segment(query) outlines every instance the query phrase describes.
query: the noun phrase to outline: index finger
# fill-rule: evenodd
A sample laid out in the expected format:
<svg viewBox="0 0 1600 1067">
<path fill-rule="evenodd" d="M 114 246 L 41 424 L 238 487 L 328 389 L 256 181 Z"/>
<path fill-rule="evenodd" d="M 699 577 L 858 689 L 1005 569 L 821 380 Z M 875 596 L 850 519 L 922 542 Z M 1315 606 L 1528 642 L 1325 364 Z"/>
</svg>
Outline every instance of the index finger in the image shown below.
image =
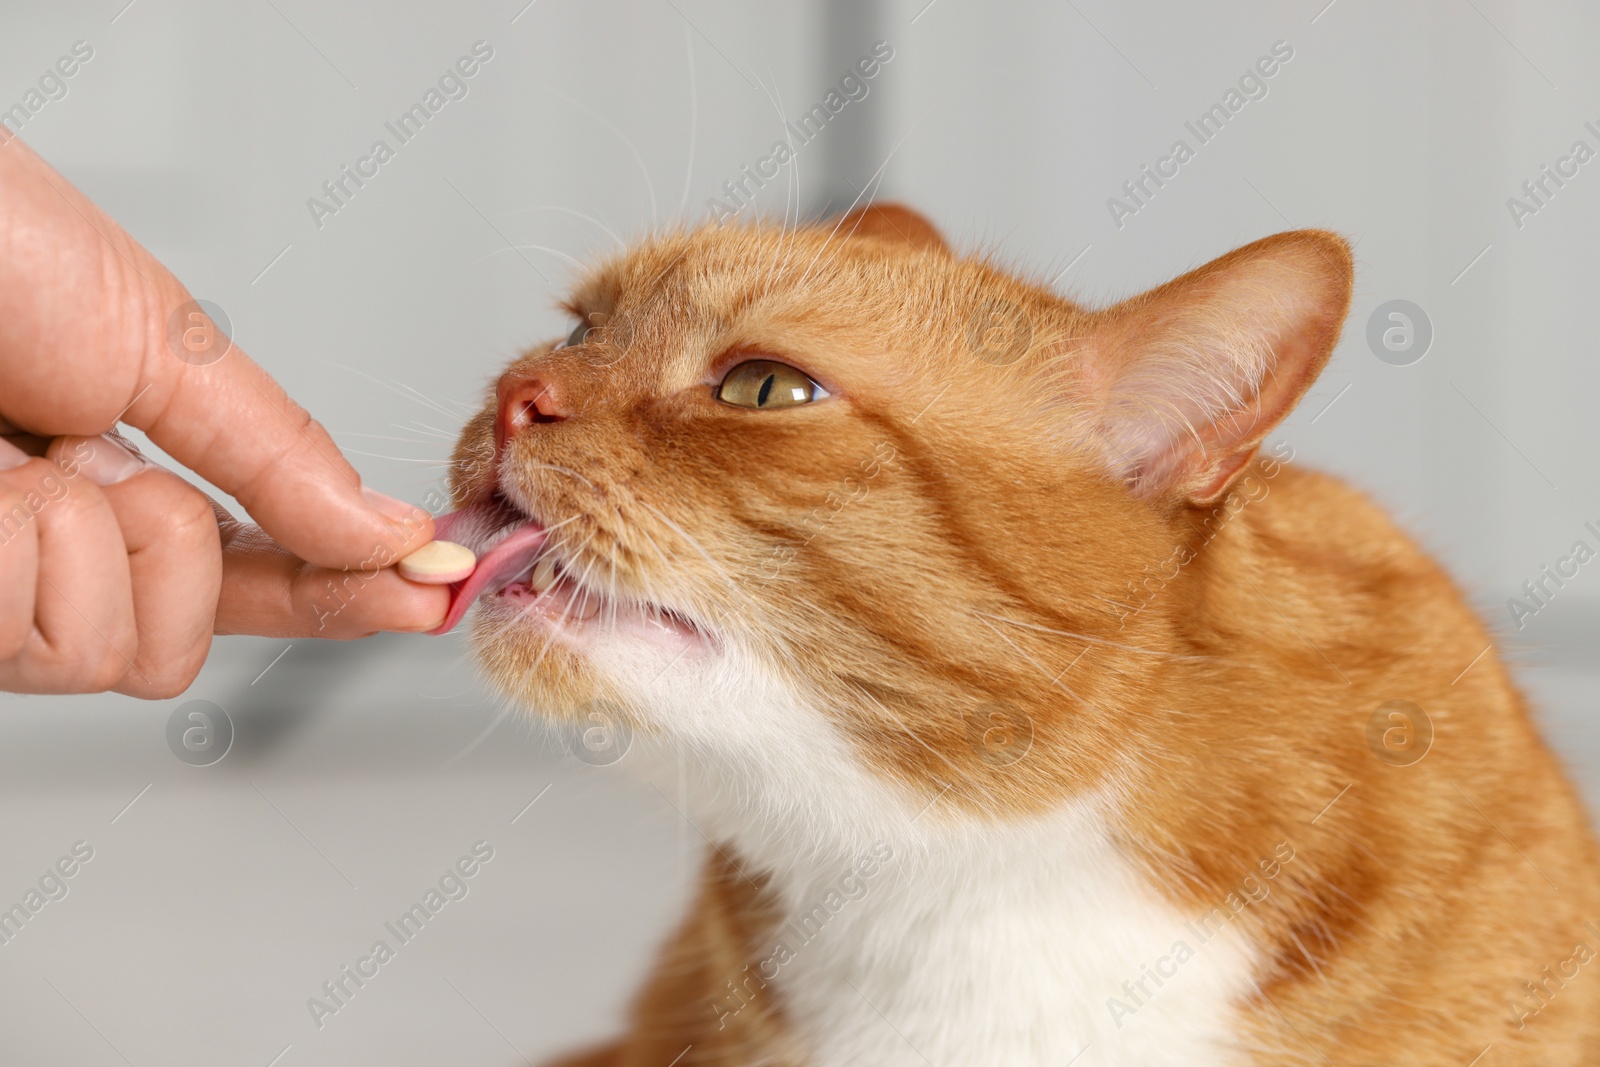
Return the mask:
<svg viewBox="0 0 1600 1067">
<path fill-rule="evenodd" d="M 406 582 L 381 556 L 349 569 L 318 568 L 301 561 L 273 543 L 259 528 L 235 521 L 215 504 L 223 548 L 222 586 L 214 622 L 217 634 L 253 634 L 262 636 L 343 639 L 365 637 L 381 630 L 422 633 L 435 629 L 445 618 L 451 596 L 445 587 Z"/>
<path fill-rule="evenodd" d="M 96 435 L 120 420 L 141 428 L 173 458 L 237 499 L 279 543 L 306 560 L 330 567 L 354 566 L 381 547 L 399 554 L 430 539 L 433 525 L 428 512 L 362 488 L 359 476 L 324 429 L 261 368 L 228 340 L 169 271 L 10 132 L 0 129 L 0 384 L 0 420 L 43 435 Z M 182 343 L 188 339 L 210 339 L 196 351 Z"/>
</svg>

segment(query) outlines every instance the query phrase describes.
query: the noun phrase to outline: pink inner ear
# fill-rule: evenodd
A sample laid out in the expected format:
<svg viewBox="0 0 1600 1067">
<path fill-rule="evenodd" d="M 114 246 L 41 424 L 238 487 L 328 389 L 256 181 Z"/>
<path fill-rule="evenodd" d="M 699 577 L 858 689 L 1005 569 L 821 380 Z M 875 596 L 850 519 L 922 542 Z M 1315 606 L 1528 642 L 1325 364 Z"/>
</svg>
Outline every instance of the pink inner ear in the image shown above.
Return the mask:
<svg viewBox="0 0 1600 1067">
<path fill-rule="evenodd" d="M 1251 244 L 1157 289 L 1104 312 L 1088 352 L 1089 374 L 1100 382 L 1097 436 L 1112 470 L 1142 496 L 1157 497 L 1178 490 L 1200 503 L 1220 494 L 1272 428 L 1287 415 L 1327 362 L 1349 304 L 1351 281 L 1349 248 L 1333 234 L 1306 231 L 1279 235 Z"/>
<path fill-rule="evenodd" d="M 1117 380 L 1104 400 L 1108 443 L 1114 452 L 1120 471 L 1141 492 L 1160 489 L 1182 478 L 1187 469 L 1211 464 L 1254 436 L 1263 415 L 1257 401 L 1264 378 L 1272 374 L 1275 357 L 1270 339 L 1242 331 L 1230 338 L 1190 334 L 1179 345 L 1166 338 L 1159 339 Z"/>
</svg>

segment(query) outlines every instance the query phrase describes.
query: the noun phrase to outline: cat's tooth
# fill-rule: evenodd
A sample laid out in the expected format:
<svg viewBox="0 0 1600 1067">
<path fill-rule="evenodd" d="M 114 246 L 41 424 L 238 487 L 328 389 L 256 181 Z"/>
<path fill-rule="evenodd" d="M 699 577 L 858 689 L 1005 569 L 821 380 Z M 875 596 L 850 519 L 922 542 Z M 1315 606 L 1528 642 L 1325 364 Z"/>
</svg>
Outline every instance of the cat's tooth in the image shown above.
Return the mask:
<svg viewBox="0 0 1600 1067">
<path fill-rule="evenodd" d="M 537 593 L 543 593 L 554 584 L 556 567 L 553 559 L 547 555 L 540 558 L 534 567 L 530 579 L 530 584 Z"/>
</svg>

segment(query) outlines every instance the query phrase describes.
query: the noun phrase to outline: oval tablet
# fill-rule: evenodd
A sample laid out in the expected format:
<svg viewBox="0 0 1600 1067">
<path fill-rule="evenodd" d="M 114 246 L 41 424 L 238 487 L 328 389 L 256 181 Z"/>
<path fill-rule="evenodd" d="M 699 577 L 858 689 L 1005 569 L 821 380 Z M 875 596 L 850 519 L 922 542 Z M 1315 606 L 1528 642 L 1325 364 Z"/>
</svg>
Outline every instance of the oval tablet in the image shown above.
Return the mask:
<svg viewBox="0 0 1600 1067">
<path fill-rule="evenodd" d="M 425 545 L 398 562 L 398 568 L 402 576 L 411 581 L 426 584 L 446 584 L 464 580 L 472 574 L 477 561 L 473 552 L 465 546 L 451 541 L 435 540 Z"/>
</svg>

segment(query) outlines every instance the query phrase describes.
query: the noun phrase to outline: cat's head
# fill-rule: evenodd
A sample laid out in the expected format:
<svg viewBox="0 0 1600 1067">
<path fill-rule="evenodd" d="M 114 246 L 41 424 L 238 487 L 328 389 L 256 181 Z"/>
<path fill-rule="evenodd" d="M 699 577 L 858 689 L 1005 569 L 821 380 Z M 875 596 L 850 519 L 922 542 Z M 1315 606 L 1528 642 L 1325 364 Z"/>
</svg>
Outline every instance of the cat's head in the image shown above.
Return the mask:
<svg viewBox="0 0 1600 1067">
<path fill-rule="evenodd" d="M 833 775 L 843 767 L 982 809 L 1045 803 L 1096 781 L 1129 741 L 1127 714 L 1153 661 L 1130 647 L 1160 647 L 1173 615 L 1165 603 L 1128 613 L 1128 581 L 1170 555 L 1185 511 L 1219 500 L 1328 360 L 1349 303 L 1352 259 L 1342 239 L 1317 230 L 1271 236 L 1117 306 L 1093 311 L 946 246 L 926 220 L 901 208 L 870 208 L 817 227 L 716 226 L 651 239 L 591 271 L 571 295 L 572 335 L 515 360 L 462 436 L 452 480 L 456 500 L 478 523 L 464 539 L 483 550 L 497 537 L 518 537 L 511 584 L 481 599 L 473 634 L 490 677 L 515 699 L 550 716 L 581 720 L 599 708 L 633 728 L 775 775 Z"/>
</svg>

